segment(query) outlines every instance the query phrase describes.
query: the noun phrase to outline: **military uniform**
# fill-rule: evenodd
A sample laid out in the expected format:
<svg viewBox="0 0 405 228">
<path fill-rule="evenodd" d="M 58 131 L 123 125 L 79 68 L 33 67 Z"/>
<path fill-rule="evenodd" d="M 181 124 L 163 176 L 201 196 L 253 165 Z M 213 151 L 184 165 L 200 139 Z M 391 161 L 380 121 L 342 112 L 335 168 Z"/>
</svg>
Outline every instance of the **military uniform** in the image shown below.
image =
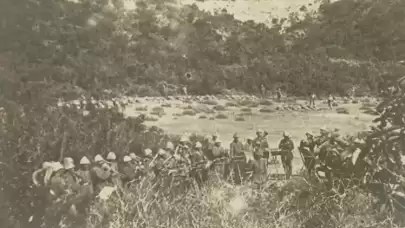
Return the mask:
<svg viewBox="0 0 405 228">
<path fill-rule="evenodd" d="M 259 134 L 253 142 L 254 148 L 253 154 L 255 161 L 253 178 L 255 183 L 260 184 L 266 179 L 267 175 L 267 162 L 265 157 L 264 159 L 264 152 L 267 148 L 268 150 L 268 145 L 267 140 L 262 136 L 260 135 Z"/>
<path fill-rule="evenodd" d="M 283 151 L 283 153 L 281 156 L 282 163 L 286 174 L 286 179 L 289 180 L 292 174 L 292 166 L 293 154 L 292 152 L 294 148 L 294 144 L 292 140 L 290 139 L 289 135 L 285 134 L 283 139 L 280 141 L 279 145 L 279 149 Z"/>
<path fill-rule="evenodd" d="M 230 145 L 230 158 L 232 159 L 232 163 L 233 179 L 236 185 L 237 184 L 241 184 L 245 171 L 245 162 L 244 149 L 244 145 L 239 141 L 233 141 Z"/>
<path fill-rule="evenodd" d="M 305 139 L 300 142 L 299 150 L 303 158 L 303 162 L 305 166 L 307 169 L 309 175 L 312 175 L 313 170 L 314 172 L 315 162 L 315 155 L 314 153 L 315 143 L 313 139 L 313 138 Z"/>
<path fill-rule="evenodd" d="M 217 139 L 216 145 L 213 147 L 212 152 L 214 164 L 214 171 L 219 177 L 227 179 L 227 174 L 226 170 L 227 166 L 227 161 L 226 159 L 227 155 L 224 148 L 219 144 L 217 144 L 221 142 L 218 140 Z"/>
<path fill-rule="evenodd" d="M 190 155 L 191 167 L 190 176 L 195 180 L 199 187 L 201 187 L 204 182 L 207 181 L 208 177 L 208 173 L 205 167 L 207 160 L 202 151 L 201 150 L 202 145 L 198 142 L 196 144 L 196 148 Z"/>
</svg>

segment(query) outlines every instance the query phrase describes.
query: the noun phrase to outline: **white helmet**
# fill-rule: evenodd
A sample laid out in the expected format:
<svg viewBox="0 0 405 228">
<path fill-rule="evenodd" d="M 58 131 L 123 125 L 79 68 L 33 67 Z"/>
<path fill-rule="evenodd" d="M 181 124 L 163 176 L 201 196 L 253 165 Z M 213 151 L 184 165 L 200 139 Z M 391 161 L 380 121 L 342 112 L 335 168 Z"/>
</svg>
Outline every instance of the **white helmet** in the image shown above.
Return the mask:
<svg viewBox="0 0 405 228">
<path fill-rule="evenodd" d="M 219 137 L 219 133 L 217 132 L 216 132 L 212 134 L 212 137 Z"/>
<path fill-rule="evenodd" d="M 53 165 L 51 164 L 53 163 L 49 162 L 46 161 L 42 163 L 42 168 L 44 169 L 49 168 Z"/>
<path fill-rule="evenodd" d="M 90 160 L 85 156 L 83 156 L 80 161 L 81 166 L 82 165 L 86 165 L 91 164 Z"/>
<path fill-rule="evenodd" d="M 182 136 L 180 140 L 180 142 L 188 142 L 188 140 L 189 140 L 187 136 Z"/>
<path fill-rule="evenodd" d="M 283 134 L 284 137 L 286 137 L 290 138 L 290 134 L 288 132 L 284 131 Z"/>
<path fill-rule="evenodd" d="M 173 143 L 169 141 L 168 143 L 167 141 L 166 148 L 167 149 L 173 150 L 174 148 L 174 147 Z"/>
<path fill-rule="evenodd" d="M 162 149 L 159 149 L 158 151 L 158 155 L 164 156 L 166 153 L 166 151 Z"/>
<path fill-rule="evenodd" d="M 124 156 L 123 159 L 124 162 L 129 162 L 133 159 L 129 156 Z"/>
<path fill-rule="evenodd" d="M 98 162 L 105 161 L 103 157 L 101 155 L 97 154 L 94 159 L 95 162 Z"/>
<path fill-rule="evenodd" d="M 196 142 L 195 147 L 198 148 L 202 148 L 202 144 L 200 142 Z"/>
<path fill-rule="evenodd" d="M 148 148 L 147 149 L 146 148 L 144 152 L 146 156 L 151 156 L 152 154 L 152 150 Z"/>
<path fill-rule="evenodd" d="M 215 140 L 215 143 L 221 143 L 223 142 L 219 139 Z"/>
<path fill-rule="evenodd" d="M 136 159 L 139 157 L 134 153 L 130 153 L 129 155 L 131 158 L 132 159 Z"/>
<path fill-rule="evenodd" d="M 65 168 L 64 167 L 60 162 L 52 162 L 51 161 L 50 166 L 54 172 L 58 171 Z"/>
<path fill-rule="evenodd" d="M 116 154 L 113 152 L 109 152 L 107 156 L 107 160 L 116 160 Z"/>
<path fill-rule="evenodd" d="M 67 169 L 71 169 L 75 167 L 73 159 L 71 157 L 67 157 L 63 159 L 63 166 L 67 171 Z"/>
</svg>

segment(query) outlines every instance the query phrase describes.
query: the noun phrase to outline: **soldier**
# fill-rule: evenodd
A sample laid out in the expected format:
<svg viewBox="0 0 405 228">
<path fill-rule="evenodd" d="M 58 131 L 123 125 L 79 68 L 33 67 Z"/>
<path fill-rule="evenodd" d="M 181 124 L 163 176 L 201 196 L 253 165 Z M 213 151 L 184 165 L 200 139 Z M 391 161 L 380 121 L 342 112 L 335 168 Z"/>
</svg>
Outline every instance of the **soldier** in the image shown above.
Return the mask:
<svg viewBox="0 0 405 228">
<path fill-rule="evenodd" d="M 189 140 L 187 136 L 182 136 L 180 140 L 179 144 L 176 149 L 174 153 L 175 157 L 177 161 L 178 162 L 183 165 L 186 164 L 190 164 L 189 158 L 190 154 L 189 149 L 187 145 L 187 143 Z"/>
<path fill-rule="evenodd" d="M 248 137 L 244 146 L 244 151 L 246 160 L 245 177 L 246 179 L 248 176 L 248 171 L 250 172 L 254 171 L 255 164 L 255 160 L 253 155 L 254 151 L 253 139 L 252 137 Z"/>
<path fill-rule="evenodd" d="M 79 169 L 76 173 L 76 174 L 80 179 L 80 185 L 81 185 L 77 200 L 78 202 L 76 205 L 80 216 L 83 222 L 84 222 L 89 211 L 90 205 L 93 197 L 94 191 L 93 187 L 91 174 L 90 170 L 90 166 L 91 164 L 89 159 L 85 156 L 83 157 L 82 157 L 80 161 L 80 165 Z"/>
<path fill-rule="evenodd" d="M 116 154 L 113 152 L 109 152 L 107 156 L 107 160 L 110 164 L 112 169 L 116 171 L 118 171 L 118 162 L 116 161 L 117 157 L 116 159 Z"/>
<path fill-rule="evenodd" d="M 221 177 L 222 178 L 226 178 L 225 168 L 226 163 L 225 159 L 227 156 L 227 155 L 223 147 L 222 146 L 222 141 L 218 139 L 216 139 L 214 146 L 212 150 L 213 157 L 214 163 L 214 170 L 217 176 Z"/>
<path fill-rule="evenodd" d="M 233 179 L 235 184 L 241 184 L 243 176 L 244 176 L 244 171 L 245 165 L 244 167 L 245 162 L 244 149 L 244 145 L 239 140 L 239 136 L 236 132 L 233 136 L 234 140 L 233 141 L 230 145 L 230 156 L 234 178 Z"/>
<path fill-rule="evenodd" d="M 145 169 L 148 172 L 148 174 L 151 169 L 151 167 L 150 166 L 153 159 L 153 153 L 151 149 L 148 148 L 144 150 L 144 157 L 142 162 Z"/>
<path fill-rule="evenodd" d="M 76 174 L 74 169 L 75 167 L 73 159 L 69 157 L 67 157 L 63 159 L 64 172 L 61 176 L 63 179 L 65 184 L 64 188 L 65 192 L 63 196 L 62 195 L 64 203 L 63 201 L 64 206 L 67 206 L 64 208 L 68 208 L 68 215 L 76 217 L 78 215 L 76 204 L 80 202 L 79 194 L 81 189 L 80 182 L 80 177 Z M 80 222 L 76 220 L 78 218 L 76 218 L 75 221 Z M 64 210 L 63 207 L 62 210 Z"/>
<path fill-rule="evenodd" d="M 135 179 L 136 171 L 135 173 L 135 168 L 132 163 L 131 165 L 132 158 L 129 156 L 124 156 L 123 159 L 123 163 L 121 167 L 120 165 L 120 173 L 124 174 L 121 176 L 123 185 L 125 187 L 133 180 Z"/>
<path fill-rule="evenodd" d="M 167 142 L 165 150 L 171 154 L 174 155 L 175 149 L 173 143 L 169 141 L 170 142 Z"/>
<path fill-rule="evenodd" d="M 332 109 L 332 104 L 334 99 L 332 95 L 330 94 L 328 97 L 328 101 L 327 99 L 329 109 Z"/>
<path fill-rule="evenodd" d="M 309 106 L 315 108 L 315 101 L 316 97 L 315 93 L 311 93 L 310 98 Z"/>
<path fill-rule="evenodd" d="M 203 183 L 207 180 L 208 176 L 207 169 L 206 171 L 205 166 L 207 159 L 203 153 L 202 149 L 202 145 L 200 142 L 196 142 L 194 149 L 191 154 L 190 157 L 191 164 L 192 168 L 190 172 L 190 176 L 194 179 L 199 187 L 201 187 Z"/>
<path fill-rule="evenodd" d="M 267 94 L 266 92 L 266 88 L 262 83 L 261 85 L 261 93 L 263 98 L 265 98 Z"/>
<path fill-rule="evenodd" d="M 291 141 L 291 136 L 286 132 L 283 133 L 283 138 L 280 142 L 279 145 L 279 149 L 282 150 L 281 160 L 282 160 L 283 167 L 285 171 L 287 181 L 288 180 L 289 180 L 292 174 L 292 166 L 293 154 L 292 152 L 294 148 L 294 144 L 292 140 Z"/>
<path fill-rule="evenodd" d="M 96 155 L 94 160 L 95 162 L 95 166 L 91 169 L 93 185 L 95 189 L 95 193 L 97 194 L 106 186 L 112 186 L 112 178 L 111 180 L 112 175 L 112 171 L 110 165 L 100 156 L 102 155 Z"/>
<path fill-rule="evenodd" d="M 309 175 L 311 176 L 313 173 L 315 165 L 315 153 L 314 155 L 315 144 L 313 135 L 311 133 L 307 132 L 306 135 L 306 139 L 305 139 L 300 142 L 299 151 L 301 154 L 303 158 L 303 162 L 304 164 L 307 169 Z"/>
</svg>

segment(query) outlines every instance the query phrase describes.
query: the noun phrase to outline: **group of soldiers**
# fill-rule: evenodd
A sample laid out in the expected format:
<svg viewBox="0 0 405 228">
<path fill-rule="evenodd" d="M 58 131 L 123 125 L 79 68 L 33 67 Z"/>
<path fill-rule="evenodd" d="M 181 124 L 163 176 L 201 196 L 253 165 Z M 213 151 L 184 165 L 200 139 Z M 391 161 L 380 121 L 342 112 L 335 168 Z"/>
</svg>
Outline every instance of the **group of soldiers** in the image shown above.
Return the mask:
<svg viewBox="0 0 405 228">
<path fill-rule="evenodd" d="M 142 155 L 131 153 L 119 159 L 114 152 L 109 152 L 105 159 L 100 155 L 96 155 L 92 163 L 86 155 L 80 159 L 77 168 L 73 159 L 69 157 L 64 158 L 62 163 L 58 162 L 44 162 L 41 168 L 33 173 L 33 181 L 36 186 L 46 193 L 47 202 L 53 204 L 71 199 L 69 205 L 74 205 L 77 214 L 85 215 L 95 197 L 99 196 L 105 187 L 129 188 L 148 176 L 154 179 L 156 192 L 168 190 L 187 179 L 197 188 L 201 187 L 214 176 L 231 181 L 235 184 L 240 184 L 245 181 L 251 181 L 259 185 L 266 181 L 268 176 L 267 166 L 271 157 L 280 156 L 285 173 L 286 179 L 290 179 L 292 172 L 293 151 L 295 147 L 290 135 L 285 131 L 277 149 L 270 149 L 267 140 L 267 131 L 257 130 L 256 137 L 249 137 L 244 143 L 236 132 L 233 136 L 233 140 L 228 149 L 224 148 L 218 134 L 214 134 L 201 142 L 191 143 L 188 136 L 181 137 L 177 147 L 171 141 L 167 142 L 165 148 L 158 149 L 155 153 L 150 149 L 145 149 Z M 307 138 L 301 141 L 298 149 L 309 174 L 313 175 L 315 171 L 315 161 L 319 159 L 324 166 L 331 165 L 326 161 L 325 154 L 316 151 L 325 151 L 324 149 L 316 150 L 316 147 L 329 148 L 323 144 L 334 145 L 335 149 L 340 142 L 336 140 L 336 131 L 332 134 L 325 129 L 321 129 L 321 133 L 318 137 L 310 133 L 306 134 Z M 184 184 L 179 185 L 184 188 Z"/>
</svg>

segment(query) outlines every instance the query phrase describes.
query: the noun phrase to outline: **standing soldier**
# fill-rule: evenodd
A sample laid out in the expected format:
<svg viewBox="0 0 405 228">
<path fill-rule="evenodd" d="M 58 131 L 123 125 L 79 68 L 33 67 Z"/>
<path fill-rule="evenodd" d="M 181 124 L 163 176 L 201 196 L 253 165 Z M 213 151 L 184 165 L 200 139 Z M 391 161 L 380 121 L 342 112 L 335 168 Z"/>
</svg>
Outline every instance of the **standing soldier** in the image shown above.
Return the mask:
<svg viewBox="0 0 405 228">
<path fill-rule="evenodd" d="M 313 173 L 315 165 L 315 153 L 314 155 L 315 144 L 313 135 L 311 133 L 307 132 L 306 135 L 306 139 L 304 139 L 300 142 L 299 151 L 301 153 L 303 160 L 304 166 L 305 166 L 307 170 L 309 175 L 311 176 Z"/>
<path fill-rule="evenodd" d="M 255 138 L 253 143 L 254 147 L 254 155 L 255 163 L 254 176 L 254 180 L 257 184 L 261 184 L 265 179 L 267 176 L 267 169 L 266 164 L 267 166 L 266 158 L 264 158 L 264 151 L 268 149 L 268 145 L 267 141 L 264 137 L 264 133 L 262 130 L 258 129 L 256 133 L 256 138 Z"/>
<path fill-rule="evenodd" d="M 216 139 L 214 146 L 212 150 L 213 157 L 214 163 L 214 170 L 217 176 L 221 178 L 226 178 L 225 168 L 226 162 L 225 157 L 226 159 L 226 153 L 223 147 L 222 146 L 222 141 L 218 139 Z"/>
<path fill-rule="evenodd" d="M 334 100 L 332 95 L 330 94 L 327 101 L 328 103 L 329 110 L 330 109 L 332 109 L 332 105 L 333 101 Z"/>
<path fill-rule="evenodd" d="M 294 144 L 292 140 L 291 141 L 291 137 L 288 132 L 284 132 L 283 135 L 283 139 L 281 140 L 279 144 L 279 148 L 282 152 L 281 158 L 284 170 L 285 170 L 286 178 L 288 180 L 289 180 L 292 174 L 292 166 L 293 154 L 292 152 L 294 148 Z"/>
<path fill-rule="evenodd" d="M 282 95 L 281 88 L 278 88 L 277 91 L 277 99 L 280 103 Z"/>
<path fill-rule="evenodd" d="M 248 176 L 248 172 L 250 172 L 254 171 L 255 164 L 255 160 L 253 155 L 254 151 L 253 139 L 254 138 L 250 137 L 249 138 L 248 137 L 244 146 L 244 150 L 246 161 L 245 174 L 245 178 L 249 177 Z"/>
<path fill-rule="evenodd" d="M 266 88 L 262 83 L 261 85 L 261 93 L 263 98 L 265 98 L 267 94 L 266 93 Z"/>
<path fill-rule="evenodd" d="M 315 101 L 316 97 L 315 93 L 311 93 L 310 98 L 309 106 L 315 108 Z"/>
<path fill-rule="evenodd" d="M 229 153 L 231 161 L 232 169 L 234 178 L 233 179 L 236 185 L 237 184 L 241 184 L 243 176 L 244 176 L 245 161 L 244 150 L 244 145 L 239 140 L 239 136 L 236 132 L 233 136 L 234 140 L 233 141 L 230 145 L 230 153 Z"/>
</svg>

